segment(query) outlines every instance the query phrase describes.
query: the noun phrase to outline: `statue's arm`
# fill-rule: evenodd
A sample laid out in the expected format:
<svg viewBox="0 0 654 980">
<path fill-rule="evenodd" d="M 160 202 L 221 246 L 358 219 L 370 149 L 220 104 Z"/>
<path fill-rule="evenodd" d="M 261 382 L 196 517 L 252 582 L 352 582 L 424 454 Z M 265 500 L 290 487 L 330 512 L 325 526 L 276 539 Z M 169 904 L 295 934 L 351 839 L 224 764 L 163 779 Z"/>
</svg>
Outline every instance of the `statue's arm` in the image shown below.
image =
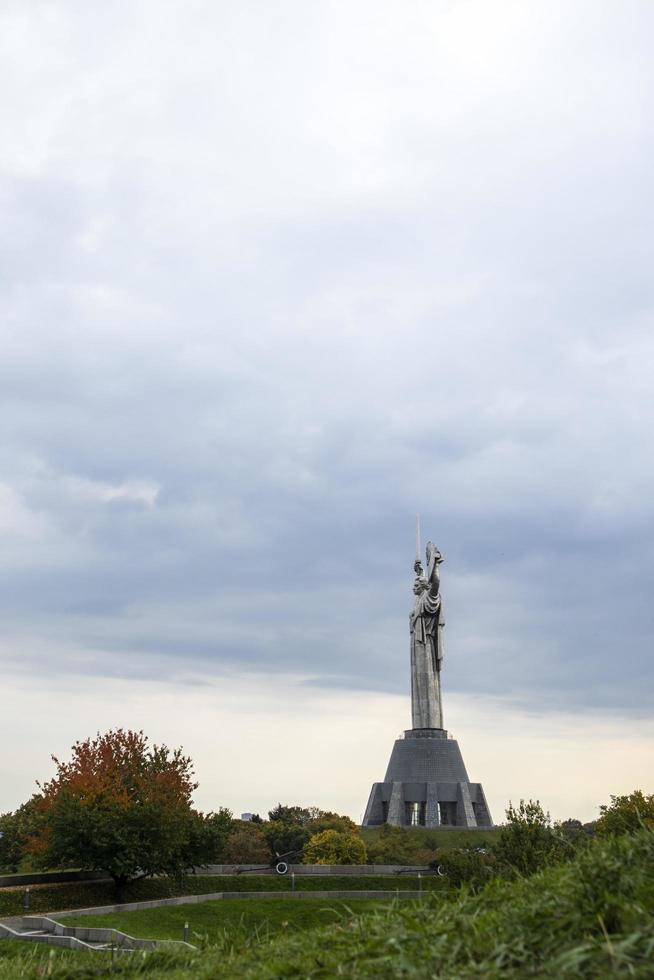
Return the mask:
<svg viewBox="0 0 654 980">
<path fill-rule="evenodd" d="M 442 559 L 440 553 L 433 543 L 429 542 L 427 546 L 428 577 L 429 589 L 430 594 L 434 599 L 439 595 L 440 583 L 439 563 Z"/>
</svg>

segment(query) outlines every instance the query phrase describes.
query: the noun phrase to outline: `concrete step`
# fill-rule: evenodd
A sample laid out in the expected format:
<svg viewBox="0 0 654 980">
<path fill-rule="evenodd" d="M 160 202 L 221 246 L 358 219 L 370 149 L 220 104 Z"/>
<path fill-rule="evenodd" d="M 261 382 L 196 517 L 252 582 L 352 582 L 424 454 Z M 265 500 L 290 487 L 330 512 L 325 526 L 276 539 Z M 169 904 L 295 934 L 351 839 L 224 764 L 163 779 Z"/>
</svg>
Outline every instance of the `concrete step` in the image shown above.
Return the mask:
<svg viewBox="0 0 654 980">
<path fill-rule="evenodd" d="M 137 949 L 148 950 L 165 947 L 176 947 L 195 948 L 190 943 L 168 940 L 148 940 L 131 937 L 117 930 L 106 928 L 82 927 L 68 927 L 47 916 L 24 916 L 0 920 L 0 939 L 18 939 L 75 949 L 98 950 L 114 950 L 118 952 L 129 952 Z"/>
</svg>

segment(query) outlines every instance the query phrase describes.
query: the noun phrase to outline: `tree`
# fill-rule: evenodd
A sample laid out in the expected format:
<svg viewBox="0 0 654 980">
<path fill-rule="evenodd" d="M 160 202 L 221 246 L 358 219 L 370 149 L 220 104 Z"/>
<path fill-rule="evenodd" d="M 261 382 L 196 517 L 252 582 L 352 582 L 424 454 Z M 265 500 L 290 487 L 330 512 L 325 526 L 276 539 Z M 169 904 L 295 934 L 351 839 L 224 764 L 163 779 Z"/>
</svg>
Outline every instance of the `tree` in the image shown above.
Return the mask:
<svg viewBox="0 0 654 980">
<path fill-rule="evenodd" d="M 144 733 L 117 729 L 73 745 L 71 762 L 63 762 L 53 756 L 56 767 L 56 776 L 41 787 L 41 804 L 44 816 L 43 826 L 30 845 L 44 867 L 75 866 L 104 871 L 112 877 L 119 895 L 132 878 L 157 874 L 181 874 L 191 856 L 197 860 L 197 840 L 210 831 L 200 825 L 200 817 L 190 804 L 195 787 L 191 760 L 178 749 L 171 751 L 165 746 L 150 745 Z"/>
<path fill-rule="evenodd" d="M 368 850 L 369 860 L 375 864 L 410 864 L 417 863 L 415 857 L 414 836 L 410 834 L 406 828 L 384 824 L 368 844 Z"/>
<path fill-rule="evenodd" d="M 285 805 L 279 804 L 268 813 L 270 822 L 281 822 L 287 824 L 293 824 L 299 826 L 305 826 L 313 820 L 322 815 L 322 811 L 315 807 L 304 808 L 297 805 Z"/>
<path fill-rule="evenodd" d="M 340 832 L 333 830 L 325 830 L 311 837 L 304 850 L 303 863 L 325 865 L 366 864 L 366 849 L 362 840 L 357 834 Z"/>
<path fill-rule="evenodd" d="M 272 858 L 268 839 L 258 825 L 254 825 L 250 822 L 237 822 L 227 841 L 224 853 L 226 863 L 243 864 L 268 864 Z"/>
<path fill-rule="evenodd" d="M 276 807 L 269 811 L 269 822 L 265 828 L 265 832 L 272 855 L 291 855 L 300 854 L 311 836 L 309 828 L 311 821 L 321 814 L 320 810 L 314 807 L 306 808 L 296 805 L 283 805 L 279 802 Z"/>
<path fill-rule="evenodd" d="M 549 813 L 544 812 L 539 801 L 521 800 L 517 808 L 510 802 L 506 812 L 507 822 L 495 847 L 495 853 L 499 862 L 515 872 L 526 875 L 532 874 L 551 864 L 560 862 L 572 856 L 574 850 L 572 844 L 553 830 Z"/>
<path fill-rule="evenodd" d="M 568 819 L 555 823 L 554 828 L 555 832 L 559 834 L 574 845 L 582 844 L 595 835 L 596 831 L 595 826 L 596 822 L 583 823 L 579 820 L 574 818 L 568 818 Z"/>
<path fill-rule="evenodd" d="M 629 795 L 617 796 L 611 796 L 611 803 L 600 806 L 600 816 L 596 825 L 596 832 L 601 836 L 612 836 L 633 832 L 644 827 L 654 829 L 654 794 L 644 795 L 642 791 L 636 790 Z"/>
<path fill-rule="evenodd" d="M 296 823 L 289 823 L 279 820 L 272 820 L 263 826 L 269 849 L 270 855 L 288 855 L 293 859 L 296 855 L 300 855 L 311 836 L 310 831 L 305 827 Z"/>
<path fill-rule="evenodd" d="M 300 854 L 312 836 L 324 830 L 333 830 L 349 833 L 358 833 L 357 825 L 348 817 L 322 810 L 316 807 L 302 807 L 298 805 L 284 805 L 280 803 L 269 812 L 269 824 L 264 828 L 273 854 Z"/>
<path fill-rule="evenodd" d="M 311 819 L 307 825 L 307 828 L 310 832 L 312 836 L 325 830 L 335 830 L 340 832 L 358 834 L 360 829 L 350 817 L 327 811 L 320 811 L 318 816 Z"/>
<path fill-rule="evenodd" d="M 28 854 L 28 844 L 30 840 L 38 831 L 43 822 L 42 807 L 40 797 L 36 795 L 15 811 L 0 815 L 0 869 L 8 871 L 17 871 Z"/>
<path fill-rule="evenodd" d="M 221 807 L 217 812 L 212 812 L 206 815 L 192 810 L 189 825 L 189 835 L 183 856 L 183 866 L 188 869 L 222 861 L 229 836 L 232 832 L 235 823 L 230 810 Z"/>
</svg>

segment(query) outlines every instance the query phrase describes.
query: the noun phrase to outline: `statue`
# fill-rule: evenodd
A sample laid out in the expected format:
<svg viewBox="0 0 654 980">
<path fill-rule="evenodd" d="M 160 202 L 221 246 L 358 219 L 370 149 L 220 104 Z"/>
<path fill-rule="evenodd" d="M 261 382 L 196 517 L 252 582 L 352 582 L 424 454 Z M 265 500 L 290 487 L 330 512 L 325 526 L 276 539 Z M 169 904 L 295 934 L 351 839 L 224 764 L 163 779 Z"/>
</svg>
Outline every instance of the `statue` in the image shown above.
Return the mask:
<svg viewBox="0 0 654 980">
<path fill-rule="evenodd" d="M 470 782 L 458 743 L 444 728 L 440 684 L 443 653 L 444 612 L 440 589 L 440 566 L 444 557 L 432 542 L 427 543 L 425 566 L 421 558 L 419 514 L 416 525 L 416 558 L 414 564 L 415 579 L 413 589 L 415 598 L 410 620 L 412 727 L 404 731 L 395 741 L 383 782 L 375 782 L 371 790 L 363 821 L 365 827 L 392 826 L 422 826 L 432 828 L 447 826 L 471 828 L 493 826 L 482 784 Z"/>
<path fill-rule="evenodd" d="M 412 729 L 443 729 L 443 721 L 440 678 L 443 655 L 442 631 L 444 624 L 443 607 L 440 592 L 439 564 L 444 560 L 440 552 L 433 543 L 429 542 L 426 548 L 426 575 L 419 556 L 415 559 L 414 568 L 416 575 L 413 591 L 416 598 L 410 616 L 412 711 Z"/>
</svg>

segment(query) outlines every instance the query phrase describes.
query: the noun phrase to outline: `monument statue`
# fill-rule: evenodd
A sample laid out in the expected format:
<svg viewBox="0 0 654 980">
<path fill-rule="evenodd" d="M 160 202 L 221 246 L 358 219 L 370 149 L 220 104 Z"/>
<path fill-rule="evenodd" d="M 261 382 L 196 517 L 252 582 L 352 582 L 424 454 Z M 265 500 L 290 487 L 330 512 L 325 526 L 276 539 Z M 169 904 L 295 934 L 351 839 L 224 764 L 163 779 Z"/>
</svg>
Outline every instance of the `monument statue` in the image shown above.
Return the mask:
<svg viewBox="0 0 654 980">
<path fill-rule="evenodd" d="M 443 657 L 443 646 L 442 633 L 444 622 L 442 599 L 440 593 L 440 583 L 439 566 L 444 558 L 431 540 L 426 547 L 427 574 L 418 556 L 413 566 L 416 576 L 413 590 L 416 598 L 410 616 L 411 656 L 412 729 L 443 729 L 443 719 L 440 676 Z"/>
<path fill-rule="evenodd" d="M 444 615 L 440 587 L 439 567 L 443 560 L 441 552 L 430 540 L 426 548 L 426 572 L 420 557 L 420 522 L 418 517 L 416 529 L 416 558 L 414 564 L 415 579 L 413 589 L 415 600 L 410 616 L 412 727 L 395 741 L 383 782 L 375 782 L 371 789 L 363 821 L 364 827 L 381 825 L 439 827 L 448 826 L 468 828 L 493 826 L 482 784 L 470 782 L 458 743 L 443 727 L 441 684 Z"/>
</svg>

